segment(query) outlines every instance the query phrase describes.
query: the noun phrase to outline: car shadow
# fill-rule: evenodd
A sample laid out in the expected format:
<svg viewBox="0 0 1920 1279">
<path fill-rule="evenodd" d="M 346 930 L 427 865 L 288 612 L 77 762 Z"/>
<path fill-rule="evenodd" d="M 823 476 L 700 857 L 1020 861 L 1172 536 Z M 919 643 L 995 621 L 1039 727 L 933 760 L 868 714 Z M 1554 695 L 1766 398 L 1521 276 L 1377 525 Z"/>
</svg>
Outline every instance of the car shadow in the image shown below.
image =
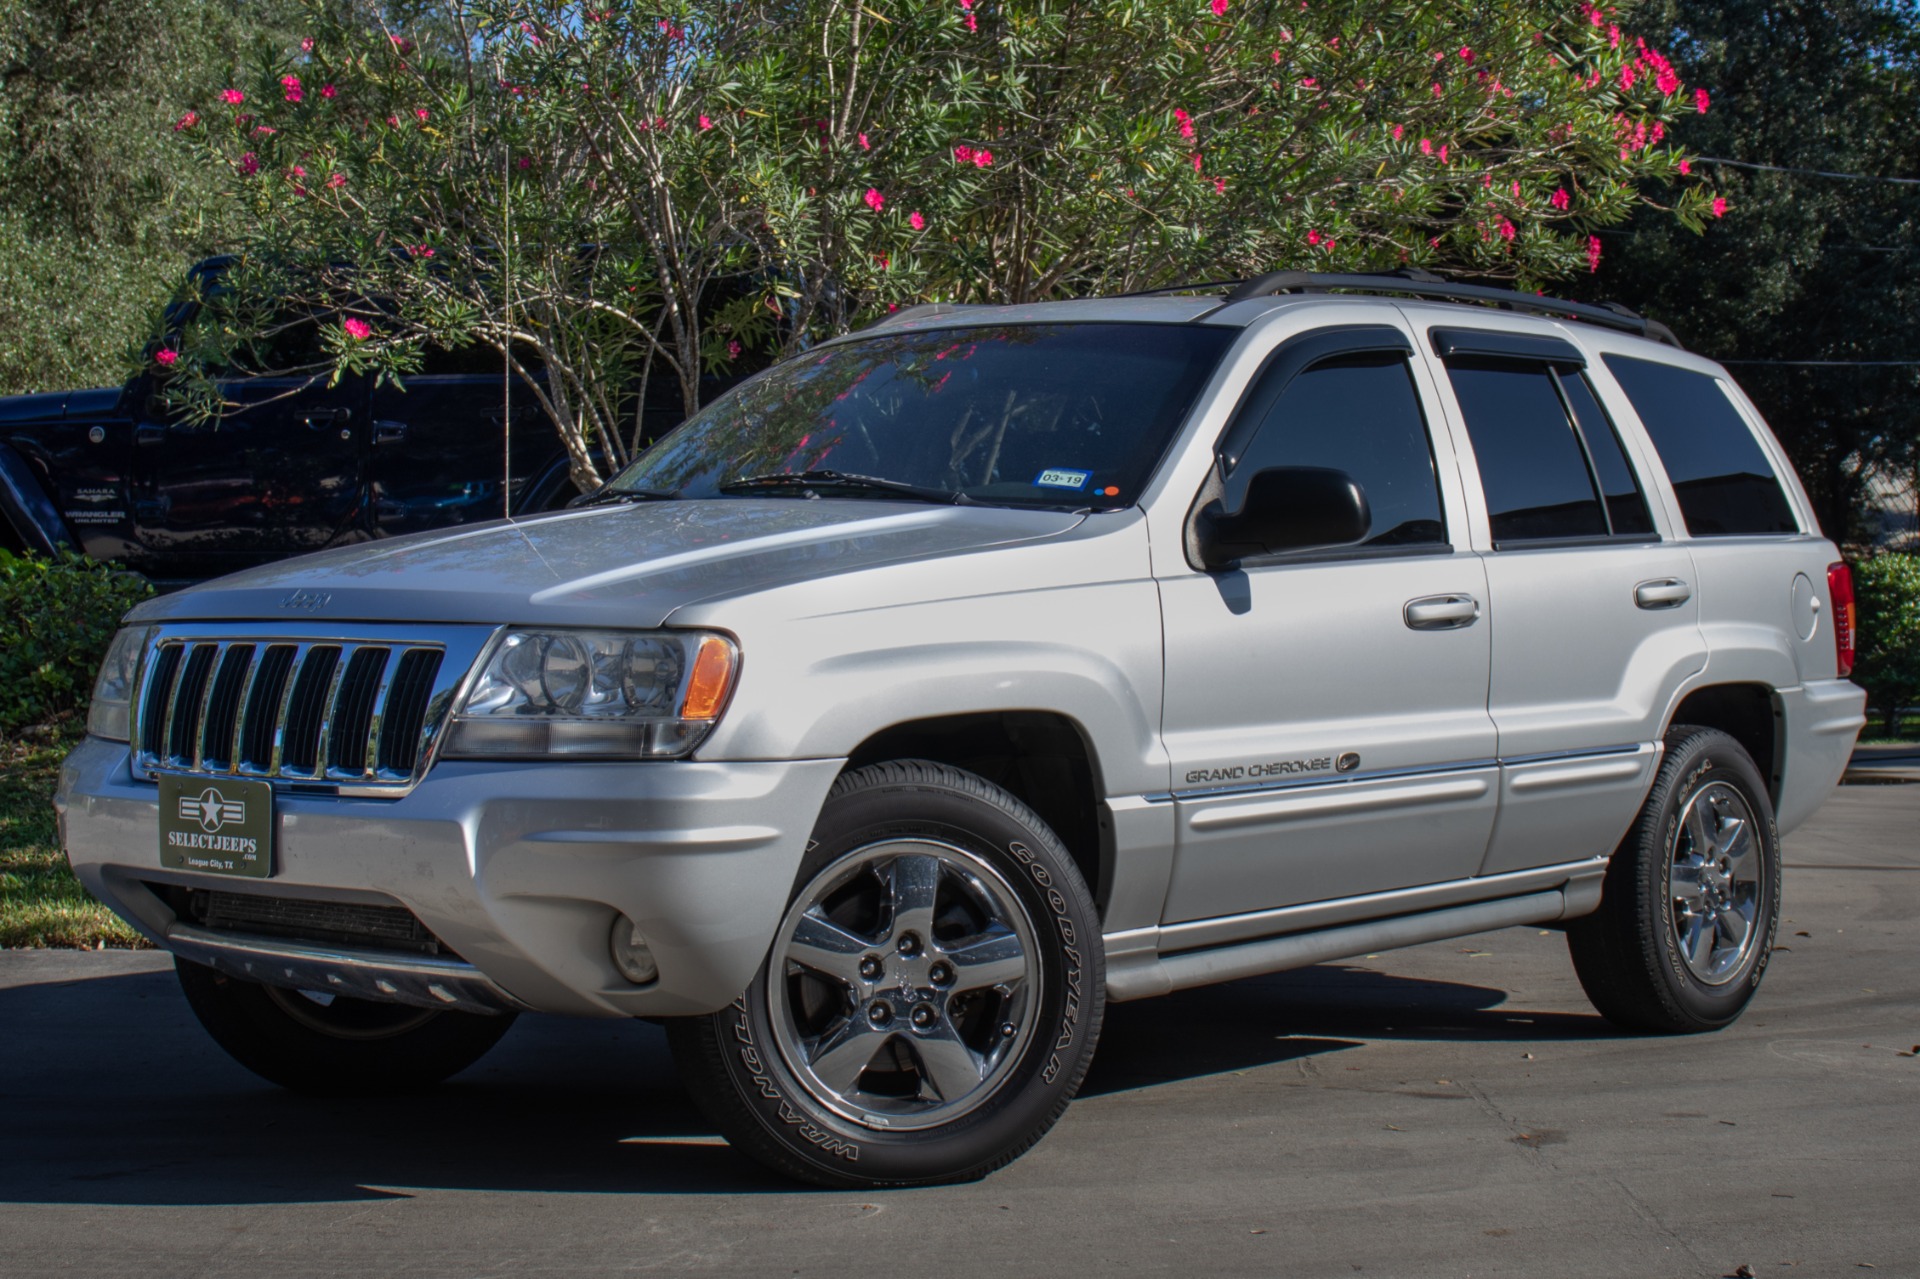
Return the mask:
<svg viewBox="0 0 1920 1279">
<path fill-rule="evenodd" d="M 336 1202 L 407 1197 L 417 1188 L 610 1193 L 806 1193 L 729 1150 L 677 1083 L 663 1033 L 651 1024 L 525 1016 L 485 1060 L 442 1087 L 409 1096 L 354 1100 L 301 1097 L 267 1085 L 227 1058 L 193 1019 L 169 970 L 0 988 L 0 1202 L 183 1205 Z M 1326 966 L 1110 1007 L 1100 1048 L 1082 1095 L 1112 1094 L 1355 1048 L 1367 1039 L 1438 1036 L 1488 1039 L 1582 1037 L 1602 1033 L 1599 1018 L 1546 1013 L 1509 1014 L 1497 989 Z"/>
</svg>

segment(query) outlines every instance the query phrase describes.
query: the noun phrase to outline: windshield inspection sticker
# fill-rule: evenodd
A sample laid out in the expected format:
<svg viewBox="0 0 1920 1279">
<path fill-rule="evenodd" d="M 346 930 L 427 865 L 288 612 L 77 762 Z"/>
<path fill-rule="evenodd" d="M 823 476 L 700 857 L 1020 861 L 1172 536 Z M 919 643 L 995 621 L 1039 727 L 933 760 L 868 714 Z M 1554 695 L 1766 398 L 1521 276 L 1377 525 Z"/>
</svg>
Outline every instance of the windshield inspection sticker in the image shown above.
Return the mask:
<svg viewBox="0 0 1920 1279">
<path fill-rule="evenodd" d="M 1041 472 L 1033 483 L 1037 486 L 1054 487 L 1077 490 L 1085 487 L 1091 479 L 1091 471 L 1060 468 L 1049 468 Z"/>
</svg>

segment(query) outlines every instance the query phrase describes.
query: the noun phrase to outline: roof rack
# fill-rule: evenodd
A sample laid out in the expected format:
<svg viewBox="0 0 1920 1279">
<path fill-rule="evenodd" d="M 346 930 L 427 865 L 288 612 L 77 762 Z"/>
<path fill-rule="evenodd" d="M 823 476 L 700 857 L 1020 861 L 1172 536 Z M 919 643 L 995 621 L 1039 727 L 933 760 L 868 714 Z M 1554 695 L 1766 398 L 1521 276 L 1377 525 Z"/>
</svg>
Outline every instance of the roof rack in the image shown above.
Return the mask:
<svg viewBox="0 0 1920 1279">
<path fill-rule="evenodd" d="M 1510 310 L 1559 318 L 1574 319 L 1681 347 L 1680 342 L 1666 325 L 1645 318 L 1618 303 L 1583 303 L 1485 286 L 1450 282 L 1417 267 L 1379 273 L 1324 273 L 1295 270 L 1274 272 L 1249 280 L 1172 286 L 1129 296 L 1139 296 L 1229 288 L 1221 306 L 1275 294 L 1321 292 L 1338 289 L 1374 293 L 1402 294 L 1426 299 L 1486 303 Z"/>
</svg>

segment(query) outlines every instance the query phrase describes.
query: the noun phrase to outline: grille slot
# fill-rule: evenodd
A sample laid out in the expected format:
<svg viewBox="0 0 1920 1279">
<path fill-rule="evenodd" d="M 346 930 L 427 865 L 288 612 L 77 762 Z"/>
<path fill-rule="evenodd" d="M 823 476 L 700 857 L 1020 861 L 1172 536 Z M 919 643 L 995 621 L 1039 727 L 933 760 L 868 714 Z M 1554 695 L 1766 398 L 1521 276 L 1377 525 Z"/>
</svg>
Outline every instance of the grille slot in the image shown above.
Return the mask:
<svg viewBox="0 0 1920 1279">
<path fill-rule="evenodd" d="M 263 896 L 219 891 L 194 891 L 189 902 L 189 913 L 202 926 L 213 929 L 438 955 L 452 954 L 429 929 L 406 908 Z"/>
<path fill-rule="evenodd" d="M 434 726 L 430 720 L 444 711 L 447 691 L 439 686 L 446 655 L 441 645 L 392 640 L 268 640 L 242 634 L 231 638 L 163 635 L 147 659 L 138 701 L 137 764 L 145 769 L 399 787 L 413 782 Z"/>
</svg>

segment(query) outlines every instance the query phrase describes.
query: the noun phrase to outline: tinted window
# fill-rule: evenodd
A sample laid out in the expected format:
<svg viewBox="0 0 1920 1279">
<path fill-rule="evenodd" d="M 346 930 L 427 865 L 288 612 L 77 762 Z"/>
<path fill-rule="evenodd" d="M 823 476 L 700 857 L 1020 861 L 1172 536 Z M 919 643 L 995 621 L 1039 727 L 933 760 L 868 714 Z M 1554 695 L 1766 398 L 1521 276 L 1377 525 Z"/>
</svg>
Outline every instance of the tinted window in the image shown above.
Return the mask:
<svg viewBox="0 0 1920 1279">
<path fill-rule="evenodd" d="M 1649 434 L 1674 487 L 1690 535 L 1713 536 L 1798 532 L 1798 524 L 1765 453 L 1714 377 L 1652 361 L 1607 354 L 1604 361 L 1627 394 Z"/>
<path fill-rule="evenodd" d="M 1556 375 L 1583 437 L 1604 497 L 1612 532 L 1618 536 L 1651 535 L 1654 530 L 1647 505 L 1613 428 L 1582 374 L 1563 372 Z"/>
<path fill-rule="evenodd" d="M 1448 372 L 1464 415 L 1478 464 L 1496 543 L 1605 536 L 1609 529 L 1595 490 L 1582 446 L 1548 369 L 1542 366 L 1451 363 Z"/>
<path fill-rule="evenodd" d="M 1236 330 L 1211 326 L 1089 323 L 985 326 L 891 333 L 831 345 L 779 364 L 728 392 L 645 453 L 614 482 L 617 489 L 665 491 L 687 498 L 722 496 L 900 498 L 871 483 L 874 479 L 921 489 L 920 497 L 1074 509 L 1132 505 Z M 823 469 L 842 475 L 810 486 L 768 481 Z"/>
<path fill-rule="evenodd" d="M 1366 355 L 1323 362 L 1293 377 L 1258 429 L 1226 487 L 1225 507 L 1239 511 L 1247 484 L 1258 469 L 1279 466 L 1320 467 L 1345 471 L 1363 487 L 1372 513 L 1371 532 L 1364 546 L 1392 546 L 1445 543 L 1446 535 L 1426 425 L 1405 360 L 1397 355 Z M 1256 385 L 1247 398 L 1256 402 L 1264 389 Z"/>
</svg>

